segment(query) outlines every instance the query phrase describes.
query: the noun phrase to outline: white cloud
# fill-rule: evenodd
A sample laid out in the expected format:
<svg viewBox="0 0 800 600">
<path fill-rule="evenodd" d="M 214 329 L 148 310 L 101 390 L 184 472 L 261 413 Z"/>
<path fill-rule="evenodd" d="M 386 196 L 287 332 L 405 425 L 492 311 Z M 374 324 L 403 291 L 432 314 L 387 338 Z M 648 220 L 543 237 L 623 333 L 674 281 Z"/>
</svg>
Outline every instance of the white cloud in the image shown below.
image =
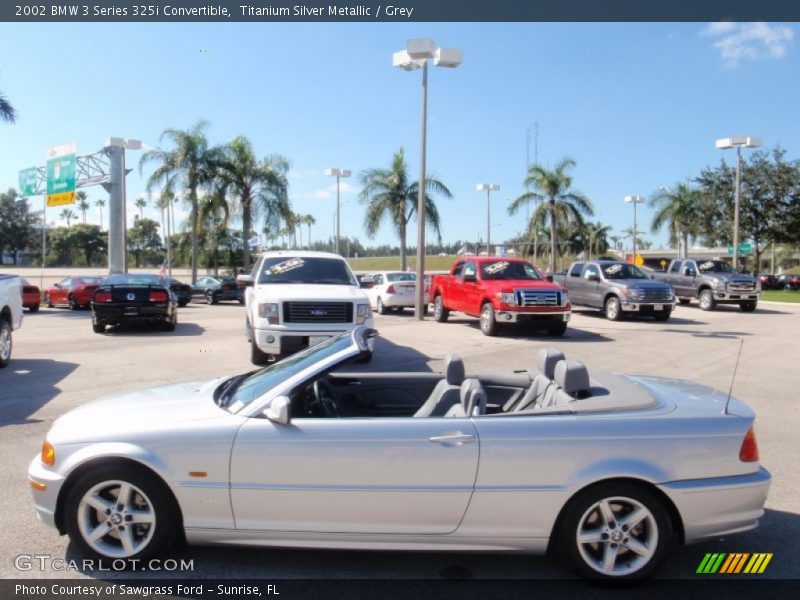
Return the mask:
<svg viewBox="0 0 800 600">
<path fill-rule="evenodd" d="M 718 39 L 712 44 L 720 53 L 726 67 L 735 68 L 744 60 L 777 59 L 786 55 L 788 48 L 794 37 L 794 31 L 789 27 L 769 24 L 761 22 L 753 23 L 742 23 L 719 22 L 710 24 L 702 30 L 701 35 Z"/>
<path fill-rule="evenodd" d="M 290 200 L 326 200 L 335 198 L 337 189 L 336 182 L 324 188 L 308 193 L 290 193 Z M 339 188 L 340 192 L 340 196 L 345 196 L 358 191 L 358 189 L 344 180 L 340 180 Z"/>
</svg>

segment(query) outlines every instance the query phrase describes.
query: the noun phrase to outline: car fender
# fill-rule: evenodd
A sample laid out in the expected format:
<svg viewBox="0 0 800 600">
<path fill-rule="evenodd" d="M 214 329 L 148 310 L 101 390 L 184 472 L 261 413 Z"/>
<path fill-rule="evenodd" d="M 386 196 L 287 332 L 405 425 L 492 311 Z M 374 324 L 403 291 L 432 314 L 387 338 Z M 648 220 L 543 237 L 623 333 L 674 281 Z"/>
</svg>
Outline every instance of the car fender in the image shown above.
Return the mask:
<svg viewBox="0 0 800 600">
<path fill-rule="evenodd" d="M 125 442 L 103 442 L 87 445 L 83 445 L 75 451 L 70 453 L 69 448 L 72 444 L 66 444 L 57 446 L 59 466 L 58 470 L 66 479 L 83 465 L 96 459 L 128 459 L 141 464 L 153 471 L 167 483 L 172 479 L 172 473 L 168 464 L 161 458 L 150 450 L 136 444 Z M 61 458 L 66 450 L 66 458 Z"/>
<path fill-rule="evenodd" d="M 614 457 L 592 462 L 572 474 L 567 483 L 568 487 L 579 489 L 604 480 L 620 478 L 631 479 L 639 479 L 651 484 L 658 484 L 674 479 L 664 468 L 651 462 L 635 458 L 623 457 Z"/>
</svg>

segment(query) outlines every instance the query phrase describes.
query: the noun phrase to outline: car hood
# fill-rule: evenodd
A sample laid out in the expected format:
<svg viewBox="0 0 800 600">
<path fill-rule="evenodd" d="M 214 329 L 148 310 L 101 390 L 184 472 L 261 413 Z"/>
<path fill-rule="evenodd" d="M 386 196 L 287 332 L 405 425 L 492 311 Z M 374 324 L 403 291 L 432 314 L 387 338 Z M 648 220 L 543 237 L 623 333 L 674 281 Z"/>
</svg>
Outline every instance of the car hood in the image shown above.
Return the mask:
<svg viewBox="0 0 800 600">
<path fill-rule="evenodd" d="M 619 284 L 630 288 L 659 290 L 664 289 L 669 289 L 672 287 L 668 283 L 647 279 L 615 279 L 613 280 L 606 280 L 611 284 Z"/>
<path fill-rule="evenodd" d="M 208 381 L 190 382 L 127 392 L 116 396 L 87 403 L 66 413 L 55 421 L 47 437 L 52 443 L 71 443 L 89 441 L 101 438 L 111 439 L 126 431 L 142 432 L 148 430 L 158 430 L 181 423 L 216 418 L 230 414 L 213 402 L 213 391 L 222 378 Z"/>
<path fill-rule="evenodd" d="M 482 280 L 482 284 L 484 288 L 490 291 L 506 291 L 510 292 L 519 289 L 530 289 L 540 291 L 566 291 L 564 287 L 558 284 L 550 282 L 546 280 L 536 280 L 525 279 L 521 280 Z"/>
<path fill-rule="evenodd" d="M 259 284 L 255 289 L 255 296 L 260 300 L 276 299 L 280 301 L 284 300 L 301 301 L 327 301 L 331 300 L 354 301 L 359 301 L 369 302 L 366 294 L 357 286 L 325 284 Z"/>
<path fill-rule="evenodd" d="M 752 277 L 744 275 L 732 273 L 716 272 L 700 272 L 705 277 L 709 277 L 714 278 L 728 282 L 733 282 L 752 283 L 756 280 Z"/>
</svg>

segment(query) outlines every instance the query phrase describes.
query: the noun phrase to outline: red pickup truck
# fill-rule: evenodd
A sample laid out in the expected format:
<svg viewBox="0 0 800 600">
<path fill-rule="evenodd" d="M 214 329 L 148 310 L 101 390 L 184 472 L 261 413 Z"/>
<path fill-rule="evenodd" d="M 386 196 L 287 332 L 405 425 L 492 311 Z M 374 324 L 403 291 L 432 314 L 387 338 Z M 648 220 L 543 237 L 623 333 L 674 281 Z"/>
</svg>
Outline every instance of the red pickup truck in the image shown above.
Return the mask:
<svg viewBox="0 0 800 600">
<path fill-rule="evenodd" d="M 506 324 L 539 326 L 554 336 L 564 335 L 571 315 L 571 306 L 566 289 L 546 279 L 526 260 L 515 258 L 491 257 L 465 257 L 456 261 L 448 275 L 434 275 L 430 283 L 429 298 L 433 305 L 433 316 L 437 322 L 446 322 L 452 310 L 480 318 L 480 330 L 487 336 L 496 335 L 500 326 Z"/>
</svg>

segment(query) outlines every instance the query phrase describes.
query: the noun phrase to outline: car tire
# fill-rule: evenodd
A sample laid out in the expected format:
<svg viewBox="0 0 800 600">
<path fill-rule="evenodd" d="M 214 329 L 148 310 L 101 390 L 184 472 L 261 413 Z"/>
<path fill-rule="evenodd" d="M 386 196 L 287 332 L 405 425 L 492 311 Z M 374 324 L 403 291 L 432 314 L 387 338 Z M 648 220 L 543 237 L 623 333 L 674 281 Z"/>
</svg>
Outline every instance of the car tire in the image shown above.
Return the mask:
<svg viewBox="0 0 800 600">
<path fill-rule="evenodd" d="M 668 310 L 663 310 L 665 311 L 659 311 L 654 313 L 654 319 L 657 321 L 662 322 L 666 321 L 670 318 L 671 314 L 672 311 Z"/>
<path fill-rule="evenodd" d="M 44 298 L 45 306 L 48 308 L 53 308 L 54 306 L 52 302 L 51 297 L 46 293 Z"/>
<path fill-rule="evenodd" d="M 252 364 L 259 366 L 263 366 L 269 364 L 270 355 L 261 351 L 257 344 L 255 340 L 255 335 L 253 335 L 251 339 L 251 360 Z"/>
<path fill-rule="evenodd" d="M 144 561 L 162 553 L 174 543 L 177 537 L 180 515 L 175 502 L 165 485 L 153 475 L 142 469 L 125 465 L 101 465 L 86 472 L 70 487 L 64 506 L 64 519 L 67 532 L 70 538 L 84 555 L 103 561 L 124 561 L 129 569 L 136 561 Z M 94 539 L 90 536 L 101 527 L 107 527 L 109 532 Z M 119 495 L 128 489 L 124 502 L 119 502 Z M 138 513 L 139 522 L 134 521 Z"/>
<path fill-rule="evenodd" d="M 487 336 L 493 336 L 497 335 L 498 329 L 498 325 L 495 318 L 494 309 L 490 302 L 486 302 L 481 306 L 480 321 L 480 328 L 482 333 Z"/>
<path fill-rule="evenodd" d="M 744 301 L 739 304 L 741 312 L 754 312 L 757 307 L 757 301 Z"/>
<path fill-rule="evenodd" d="M 384 315 L 388 312 L 386 307 L 380 297 L 378 297 L 376 301 L 376 312 L 380 315 Z"/>
<path fill-rule="evenodd" d="M 206 303 L 210 305 L 216 304 L 218 302 L 217 301 L 214 297 L 213 292 L 209 291 L 205 293 L 205 295 Z"/>
<path fill-rule="evenodd" d="M 245 304 L 245 300 L 244 297 L 243 297 L 238 300 L 238 301 L 240 305 L 244 305 Z"/>
<path fill-rule="evenodd" d="M 560 517 L 554 540 L 563 558 L 579 576 L 590 579 L 612 581 L 644 579 L 653 575 L 664 561 L 671 543 L 673 528 L 668 511 L 663 501 L 653 492 L 639 484 L 618 481 L 599 484 L 582 491 L 571 500 Z M 625 521 L 632 517 L 630 524 Z"/>
<path fill-rule="evenodd" d="M 448 309 L 444 307 L 443 301 L 441 295 L 437 295 L 434 300 L 433 317 L 436 322 L 443 323 L 447 321 L 450 313 Z"/>
<path fill-rule="evenodd" d="M 74 296 L 73 294 L 69 294 L 68 299 L 68 304 L 70 309 L 74 311 L 78 310 L 80 308 L 76 301 Z"/>
<path fill-rule="evenodd" d="M 105 332 L 106 326 L 103 324 L 97 324 L 93 323 L 92 328 L 94 333 L 98 334 L 102 334 Z"/>
<path fill-rule="evenodd" d="M 165 331 L 172 332 L 176 331 L 177 321 L 177 312 L 173 311 L 172 318 L 169 320 L 164 322 L 164 327 Z"/>
<path fill-rule="evenodd" d="M 178 302 L 178 307 L 182 308 L 186 306 L 188 303 L 188 301 L 180 301 L 182 302 Z"/>
<path fill-rule="evenodd" d="M 29 307 L 30 312 L 34 313 L 39 311 L 40 309 L 40 305 L 38 304 L 34 304 Z"/>
<path fill-rule="evenodd" d="M 620 300 L 615 296 L 610 296 L 606 301 L 604 305 L 604 312 L 607 319 L 611 321 L 619 321 L 622 317 L 622 312 Z"/>
<path fill-rule="evenodd" d="M 563 336 L 567 330 L 567 322 L 561 322 L 554 325 L 550 325 L 547 330 L 548 335 L 555 337 Z"/>
<path fill-rule="evenodd" d="M 11 356 L 13 345 L 12 331 L 10 323 L 5 318 L 0 318 L 0 368 L 4 368 L 9 364 Z"/>
<path fill-rule="evenodd" d="M 700 292 L 698 300 L 701 310 L 705 311 L 709 311 L 714 309 L 716 305 L 713 295 L 712 289 L 705 288 Z"/>
<path fill-rule="evenodd" d="M 678 298 L 679 303 L 682 305 L 686 305 L 690 304 L 691 300 L 688 298 Z"/>
</svg>

